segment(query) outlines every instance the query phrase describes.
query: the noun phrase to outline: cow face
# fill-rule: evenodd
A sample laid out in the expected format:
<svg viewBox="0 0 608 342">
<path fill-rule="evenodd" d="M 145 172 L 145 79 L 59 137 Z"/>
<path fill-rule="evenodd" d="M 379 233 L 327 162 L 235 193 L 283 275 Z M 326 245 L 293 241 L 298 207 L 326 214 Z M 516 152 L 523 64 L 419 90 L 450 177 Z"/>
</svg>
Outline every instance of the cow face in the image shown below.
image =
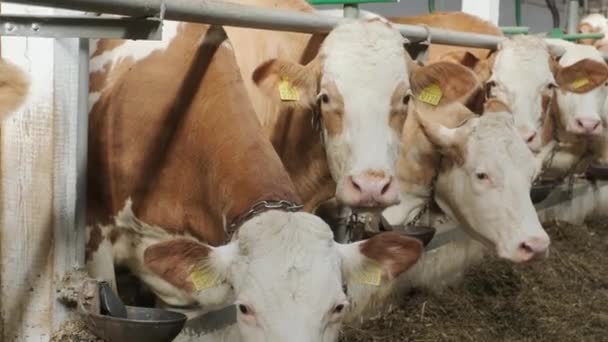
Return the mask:
<svg viewBox="0 0 608 342">
<path fill-rule="evenodd" d="M 409 88 L 408 70 L 411 60 L 403 47 L 404 39 L 396 29 L 381 19 L 347 21 L 336 28 L 326 37 L 316 58 L 306 66 L 279 60 L 271 60 L 258 67 L 253 76 L 255 82 L 274 96 L 279 97 L 281 88 L 291 88 L 299 95 L 288 101 L 288 96 L 282 96 L 282 104 L 300 108 L 306 108 L 321 130 L 330 171 L 337 184 L 336 196 L 339 201 L 352 207 L 385 207 L 398 202 L 398 187 L 394 177 L 401 129 L 406 114 Z"/>
<path fill-rule="evenodd" d="M 393 279 L 411 267 L 422 253 L 422 245 L 416 240 L 393 233 L 382 234 L 365 241 L 344 245 L 335 243 L 330 229 L 319 217 L 306 213 L 287 213 L 279 211 L 269 211 L 251 219 L 242 226 L 236 239 L 228 245 L 214 248 L 189 239 L 178 239 L 151 245 L 144 253 L 145 264 L 150 270 L 200 303 L 204 309 L 233 304 L 237 305 L 237 323 L 241 341 L 278 342 L 288 341 L 323 342 L 336 341 L 341 324 L 345 316 L 363 308 L 371 298 L 390 287 Z"/>
<path fill-rule="evenodd" d="M 601 134 L 605 128 L 608 111 L 608 104 L 605 100 L 608 96 L 608 87 L 606 83 L 608 76 L 608 68 L 601 55 L 595 48 L 587 46 L 573 46 L 560 58 L 556 73 L 556 80 L 560 87 L 556 92 L 556 98 L 559 116 L 558 120 L 568 133 L 579 135 L 585 135 L 596 136 Z"/>
<path fill-rule="evenodd" d="M 513 114 L 517 131 L 532 151 L 538 152 L 541 147 L 541 133 L 542 121 L 547 108 L 543 108 L 543 98 L 551 98 L 553 90 L 556 86 L 554 76 L 550 67 L 551 54 L 547 45 L 541 38 L 530 36 L 517 36 L 505 40 L 499 45 L 498 50 L 492 58 L 493 62 L 491 75 L 486 84 L 486 93 L 489 98 L 495 98 L 508 105 Z"/>
<path fill-rule="evenodd" d="M 519 136 L 512 115 L 504 104 L 497 101 L 490 101 L 486 111 L 482 117 L 473 117 L 457 128 L 449 128 L 427 120 L 422 115 L 417 116 L 428 138 L 439 150 L 443 156 L 440 173 L 436 183 L 436 199 L 441 208 L 464 226 L 473 237 L 494 249 L 500 257 L 517 262 L 525 262 L 548 253 L 549 237 L 541 226 L 529 195 L 532 182 L 539 171 L 539 164 Z"/>
</svg>

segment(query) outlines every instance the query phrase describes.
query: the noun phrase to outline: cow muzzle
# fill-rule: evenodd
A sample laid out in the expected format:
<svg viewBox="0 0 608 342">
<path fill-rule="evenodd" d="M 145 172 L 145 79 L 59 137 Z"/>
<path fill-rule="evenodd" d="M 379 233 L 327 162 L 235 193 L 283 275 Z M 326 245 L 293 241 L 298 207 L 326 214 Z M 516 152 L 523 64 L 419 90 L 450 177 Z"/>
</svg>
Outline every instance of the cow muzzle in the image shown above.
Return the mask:
<svg viewBox="0 0 608 342">
<path fill-rule="evenodd" d="M 346 177 L 341 193 L 338 194 L 338 200 L 351 207 L 358 208 L 375 208 L 382 209 L 399 203 L 399 194 L 397 182 L 393 176 L 383 171 L 369 171 Z"/>
</svg>

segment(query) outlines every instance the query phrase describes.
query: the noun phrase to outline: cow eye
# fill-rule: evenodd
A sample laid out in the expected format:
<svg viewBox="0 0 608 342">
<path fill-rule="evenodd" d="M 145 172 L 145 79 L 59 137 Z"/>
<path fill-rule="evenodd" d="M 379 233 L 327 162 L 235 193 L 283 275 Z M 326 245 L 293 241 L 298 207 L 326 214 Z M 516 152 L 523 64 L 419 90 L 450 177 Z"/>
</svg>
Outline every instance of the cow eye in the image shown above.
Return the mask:
<svg viewBox="0 0 608 342">
<path fill-rule="evenodd" d="M 404 96 L 403 99 L 403 104 L 406 105 L 409 103 L 411 96 L 412 95 L 408 94 Z"/>
<path fill-rule="evenodd" d="M 477 179 L 481 180 L 485 180 L 489 179 L 489 177 L 487 173 L 481 172 L 477 172 L 476 175 Z"/>
<path fill-rule="evenodd" d="M 324 104 L 328 104 L 330 100 L 328 95 L 324 93 L 320 95 L 320 101 Z"/>
<path fill-rule="evenodd" d="M 239 310 L 241 314 L 246 315 L 250 315 L 251 313 L 251 311 L 248 306 L 243 304 L 239 304 L 238 307 Z"/>
<path fill-rule="evenodd" d="M 343 304 L 339 304 L 335 306 L 333 312 L 336 314 L 341 314 L 343 311 L 345 307 L 345 305 Z"/>
<path fill-rule="evenodd" d="M 555 83 L 550 83 L 547 85 L 547 89 L 552 90 L 558 87 L 557 86 Z"/>
</svg>

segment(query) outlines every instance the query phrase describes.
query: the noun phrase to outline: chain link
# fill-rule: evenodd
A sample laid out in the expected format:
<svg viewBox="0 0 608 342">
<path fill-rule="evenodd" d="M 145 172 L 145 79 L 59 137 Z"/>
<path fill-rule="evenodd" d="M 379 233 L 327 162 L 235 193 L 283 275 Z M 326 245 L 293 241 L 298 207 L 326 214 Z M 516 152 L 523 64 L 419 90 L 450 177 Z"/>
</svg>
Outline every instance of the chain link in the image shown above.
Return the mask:
<svg viewBox="0 0 608 342">
<path fill-rule="evenodd" d="M 245 222 L 253 217 L 258 215 L 269 210 L 281 210 L 289 212 L 295 212 L 300 211 L 304 206 L 296 203 L 284 200 L 274 201 L 264 200 L 254 204 L 248 211 L 236 217 L 232 222 L 227 228 L 227 239 L 230 240 L 235 231 Z"/>
</svg>

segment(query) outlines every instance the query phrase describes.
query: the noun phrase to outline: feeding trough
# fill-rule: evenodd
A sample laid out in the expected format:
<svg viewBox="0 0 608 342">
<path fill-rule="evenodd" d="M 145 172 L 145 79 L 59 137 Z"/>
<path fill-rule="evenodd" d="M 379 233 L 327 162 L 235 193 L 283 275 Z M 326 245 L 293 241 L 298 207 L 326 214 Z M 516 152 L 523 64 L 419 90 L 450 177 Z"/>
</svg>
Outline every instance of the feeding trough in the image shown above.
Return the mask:
<svg viewBox="0 0 608 342">
<path fill-rule="evenodd" d="M 84 284 L 78 300 L 78 308 L 89 330 L 98 337 L 103 339 L 107 342 L 132 342 L 136 341 L 157 342 L 171 342 L 182 330 L 187 319 L 184 314 L 160 309 L 129 306 L 125 306 L 106 283 L 98 283 L 94 281 L 89 281 Z"/>
<path fill-rule="evenodd" d="M 586 171 L 586 176 L 591 179 L 608 180 L 608 165 L 604 165 L 595 163 L 591 163 L 588 167 Z"/>
<path fill-rule="evenodd" d="M 558 184 L 558 182 L 554 180 L 542 180 L 538 183 L 533 185 L 530 192 L 531 199 L 534 205 L 535 204 L 539 203 L 546 199 L 551 192 Z"/>
</svg>

